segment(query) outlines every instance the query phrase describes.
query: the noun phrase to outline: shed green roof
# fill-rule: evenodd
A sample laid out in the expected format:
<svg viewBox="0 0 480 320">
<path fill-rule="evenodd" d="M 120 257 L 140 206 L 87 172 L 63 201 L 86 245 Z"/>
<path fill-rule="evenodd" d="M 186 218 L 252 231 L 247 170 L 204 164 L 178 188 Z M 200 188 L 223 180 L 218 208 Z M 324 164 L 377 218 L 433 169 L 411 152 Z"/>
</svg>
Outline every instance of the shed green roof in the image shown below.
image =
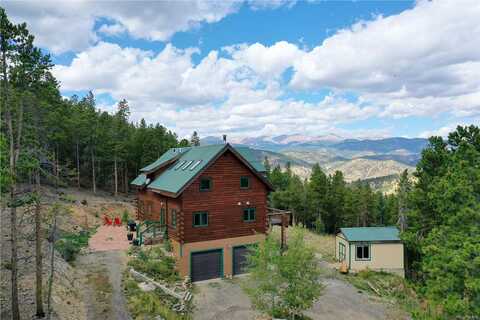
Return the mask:
<svg viewBox="0 0 480 320">
<path fill-rule="evenodd" d="M 364 227 L 342 228 L 340 229 L 341 233 L 345 236 L 347 241 L 400 241 L 398 228 L 394 226 L 387 227 Z"/>
</svg>

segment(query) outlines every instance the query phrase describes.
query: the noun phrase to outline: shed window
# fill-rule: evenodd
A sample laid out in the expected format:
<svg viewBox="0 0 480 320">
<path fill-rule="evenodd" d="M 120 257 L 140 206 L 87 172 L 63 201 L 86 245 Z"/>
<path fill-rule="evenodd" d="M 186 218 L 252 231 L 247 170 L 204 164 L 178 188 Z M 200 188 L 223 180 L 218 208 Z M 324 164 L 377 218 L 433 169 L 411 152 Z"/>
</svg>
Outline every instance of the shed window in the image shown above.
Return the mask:
<svg viewBox="0 0 480 320">
<path fill-rule="evenodd" d="M 344 261 L 346 257 L 345 246 L 343 243 L 339 243 L 339 259 L 340 261 Z"/>
<path fill-rule="evenodd" d="M 246 176 L 242 176 L 240 179 L 240 188 L 242 189 L 246 189 L 250 188 L 250 177 Z"/>
<path fill-rule="evenodd" d="M 196 227 L 203 227 L 208 226 L 208 212 L 195 212 L 193 215 L 193 226 Z"/>
<path fill-rule="evenodd" d="M 200 191 L 210 191 L 212 187 L 212 182 L 211 178 L 209 178 L 203 177 L 205 178 L 201 178 L 200 183 Z"/>
<path fill-rule="evenodd" d="M 370 260 L 370 245 L 366 244 L 361 244 L 363 245 L 356 245 L 356 260 Z"/>
<path fill-rule="evenodd" d="M 171 224 L 173 228 L 176 228 L 177 220 L 177 214 L 176 209 L 172 209 L 171 212 Z"/>
<path fill-rule="evenodd" d="M 246 222 L 250 222 L 255 221 L 255 218 L 256 212 L 255 208 L 245 208 L 243 211 L 243 220 Z"/>
</svg>

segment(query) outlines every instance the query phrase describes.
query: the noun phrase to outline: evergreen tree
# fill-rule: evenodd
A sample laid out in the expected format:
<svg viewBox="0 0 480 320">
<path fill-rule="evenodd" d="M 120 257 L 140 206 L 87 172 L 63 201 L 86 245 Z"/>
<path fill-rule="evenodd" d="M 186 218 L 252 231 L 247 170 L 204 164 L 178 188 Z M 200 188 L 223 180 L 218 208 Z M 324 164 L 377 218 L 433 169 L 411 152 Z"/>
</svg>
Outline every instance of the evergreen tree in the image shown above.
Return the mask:
<svg viewBox="0 0 480 320">
<path fill-rule="evenodd" d="M 198 135 L 197 131 L 194 131 L 191 138 L 191 145 L 194 146 L 200 146 L 200 139 Z"/>
</svg>

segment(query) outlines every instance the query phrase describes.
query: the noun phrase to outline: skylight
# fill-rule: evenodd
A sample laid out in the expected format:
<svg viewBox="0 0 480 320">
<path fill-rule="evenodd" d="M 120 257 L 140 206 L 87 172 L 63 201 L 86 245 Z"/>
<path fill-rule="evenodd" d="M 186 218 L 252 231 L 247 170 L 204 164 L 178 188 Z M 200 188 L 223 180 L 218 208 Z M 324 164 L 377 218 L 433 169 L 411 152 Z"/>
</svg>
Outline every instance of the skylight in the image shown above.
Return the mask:
<svg viewBox="0 0 480 320">
<path fill-rule="evenodd" d="M 203 160 L 198 160 L 191 166 L 190 170 L 193 171 L 202 161 Z"/>
<path fill-rule="evenodd" d="M 180 162 L 174 167 L 174 170 L 177 170 L 181 167 L 187 162 L 185 160 Z"/>
<path fill-rule="evenodd" d="M 191 160 L 187 162 L 182 168 L 182 170 L 186 170 L 193 162 L 193 160 Z"/>
</svg>

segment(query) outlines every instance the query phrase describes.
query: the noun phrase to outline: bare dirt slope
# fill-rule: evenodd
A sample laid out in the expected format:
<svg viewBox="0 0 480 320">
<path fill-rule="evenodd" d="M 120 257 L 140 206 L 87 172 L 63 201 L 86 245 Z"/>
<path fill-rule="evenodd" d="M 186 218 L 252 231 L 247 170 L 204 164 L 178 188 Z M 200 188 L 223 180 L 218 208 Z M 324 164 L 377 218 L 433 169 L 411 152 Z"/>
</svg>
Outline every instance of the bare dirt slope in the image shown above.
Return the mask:
<svg viewBox="0 0 480 320">
<path fill-rule="evenodd" d="M 63 232 L 78 232 L 84 230 L 91 230 L 101 225 L 103 215 L 120 216 L 126 210 L 133 218 L 134 210 L 131 198 L 123 197 L 114 198 L 108 193 L 99 192 L 95 194 L 85 190 L 67 189 L 57 189 L 42 187 L 42 215 L 46 218 L 52 204 L 57 201 L 69 210 L 58 218 L 58 228 Z M 83 262 L 84 257 L 79 256 L 79 266 L 68 264 L 56 251 L 55 256 L 55 270 L 52 295 L 52 319 L 70 319 L 74 320 L 91 319 L 104 319 L 100 317 L 88 317 L 89 308 L 84 302 L 85 290 L 90 290 L 90 284 L 96 281 L 99 276 L 99 272 L 86 273 Z M 35 244 L 33 212 L 32 208 L 22 207 L 18 209 L 18 261 L 19 305 L 22 319 L 31 319 L 35 313 L 34 287 L 35 283 L 35 261 L 34 252 Z M 0 245 L 1 243 L 0 268 L 0 319 L 6 319 L 10 318 L 10 255 L 10 240 L 9 209 L 5 208 L 5 199 L 2 199 Z M 112 287 L 111 293 L 114 300 L 109 304 L 116 307 L 122 303 L 117 293 L 121 292 L 119 286 L 124 259 L 121 252 L 114 252 L 90 256 L 89 254 L 84 259 L 93 259 L 89 265 L 93 268 L 103 268 L 100 277 L 106 275 L 108 279 L 107 284 Z M 43 290 L 46 297 L 49 266 L 50 246 L 46 239 L 49 226 L 47 220 L 43 225 L 43 254 L 44 258 L 43 277 Z"/>
</svg>

